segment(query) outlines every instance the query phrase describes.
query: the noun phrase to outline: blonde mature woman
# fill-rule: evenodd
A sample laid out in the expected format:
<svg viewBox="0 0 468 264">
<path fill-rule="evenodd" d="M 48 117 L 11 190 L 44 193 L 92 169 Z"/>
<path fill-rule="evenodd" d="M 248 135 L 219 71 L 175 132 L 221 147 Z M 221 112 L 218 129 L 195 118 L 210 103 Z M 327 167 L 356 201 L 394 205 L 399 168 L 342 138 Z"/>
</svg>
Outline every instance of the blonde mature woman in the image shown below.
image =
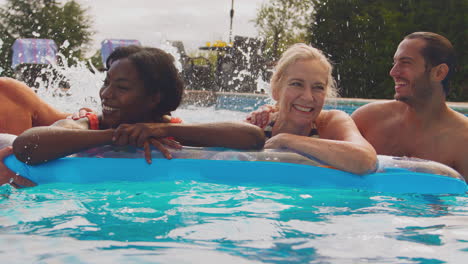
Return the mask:
<svg viewBox="0 0 468 264">
<path fill-rule="evenodd" d="M 322 110 L 325 100 L 336 95 L 336 89 L 335 82 L 332 76 L 332 66 L 320 50 L 301 43 L 292 46 L 286 50 L 278 62 L 270 82 L 272 98 L 277 102 L 276 106 L 277 112 L 269 118 L 266 126 L 262 127 L 267 138 L 265 148 L 275 148 L 288 149 L 318 159 L 323 162 L 338 169 L 362 175 L 375 169 L 377 159 L 375 150 L 362 136 L 350 116 L 343 111 L 335 110 Z M 260 123 L 249 118 L 250 123 Z"/>
</svg>

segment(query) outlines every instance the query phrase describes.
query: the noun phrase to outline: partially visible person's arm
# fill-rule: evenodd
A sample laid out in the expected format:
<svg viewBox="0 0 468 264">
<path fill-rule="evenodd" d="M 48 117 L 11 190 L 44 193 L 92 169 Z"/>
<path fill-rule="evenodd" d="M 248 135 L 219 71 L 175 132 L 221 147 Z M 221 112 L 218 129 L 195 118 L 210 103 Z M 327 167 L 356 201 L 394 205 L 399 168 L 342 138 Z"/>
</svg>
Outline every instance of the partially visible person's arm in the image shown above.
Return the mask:
<svg viewBox="0 0 468 264">
<path fill-rule="evenodd" d="M 284 133 L 276 135 L 266 142 L 265 148 L 286 148 L 294 151 L 312 156 L 329 165 L 341 170 L 348 171 L 357 174 L 362 174 L 370 172 L 374 170 L 376 166 L 377 158 L 375 150 L 362 136 L 351 118 L 345 112 L 334 110 L 330 110 L 327 115 L 324 128 L 319 129 L 320 138 L 314 138 Z"/>
<path fill-rule="evenodd" d="M 6 133 L 18 135 L 25 131 L 25 130 L 35 126 L 48 126 L 59 120 L 64 119 L 72 115 L 60 111 L 44 101 L 29 87 L 24 83 L 11 78 L 0 77 L 0 112 L 4 115 L 0 117 L 0 133 Z M 88 108 L 81 108 L 76 116 L 84 117 L 87 112 L 92 112 L 92 110 Z"/>
<path fill-rule="evenodd" d="M 0 78 L 0 86 L 2 93 L 8 97 L 15 102 L 25 110 L 30 112 L 32 116 L 32 126 L 39 126 L 50 125 L 56 121 L 65 118 L 68 114 L 62 112 L 49 105 L 36 94 L 33 89 L 29 87 L 24 83 L 11 78 Z"/>
<path fill-rule="evenodd" d="M 46 126 L 50 125 L 59 120 L 67 118 L 67 117 L 71 114 L 62 112 L 55 108 L 50 105 L 41 99 L 42 98 L 37 97 L 32 107 L 33 109 L 33 127 L 36 126 Z"/>
<path fill-rule="evenodd" d="M 10 146 L 9 146 L 4 148 L 0 149 L 0 185 L 6 184 L 10 183 L 13 187 L 17 188 L 26 187 L 31 187 L 36 185 L 35 183 L 29 180 L 18 175 L 5 166 L 3 162 L 4 158 L 5 158 L 13 153 L 12 147 Z"/>
</svg>

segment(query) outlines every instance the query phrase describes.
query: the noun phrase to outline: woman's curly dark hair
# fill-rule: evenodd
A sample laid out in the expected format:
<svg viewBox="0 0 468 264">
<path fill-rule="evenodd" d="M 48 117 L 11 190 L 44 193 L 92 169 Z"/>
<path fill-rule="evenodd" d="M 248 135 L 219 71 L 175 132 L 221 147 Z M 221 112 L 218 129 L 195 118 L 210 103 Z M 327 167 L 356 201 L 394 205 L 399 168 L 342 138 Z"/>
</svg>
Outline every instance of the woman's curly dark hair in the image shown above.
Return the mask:
<svg viewBox="0 0 468 264">
<path fill-rule="evenodd" d="M 159 94 L 159 103 L 153 113 L 158 117 L 167 114 L 177 109 L 181 102 L 183 93 L 184 85 L 181 77 L 175 65 L 173 56 L 158 48 L 129 45 L 131 46 L 119 47 L 114 50 L 106 60 L 106 67 L 108 70 L 113 62 L 122 59 L 128 59 L 133 63 L 143 82 L 145 88 L 149 95 Z"/>
</svg>

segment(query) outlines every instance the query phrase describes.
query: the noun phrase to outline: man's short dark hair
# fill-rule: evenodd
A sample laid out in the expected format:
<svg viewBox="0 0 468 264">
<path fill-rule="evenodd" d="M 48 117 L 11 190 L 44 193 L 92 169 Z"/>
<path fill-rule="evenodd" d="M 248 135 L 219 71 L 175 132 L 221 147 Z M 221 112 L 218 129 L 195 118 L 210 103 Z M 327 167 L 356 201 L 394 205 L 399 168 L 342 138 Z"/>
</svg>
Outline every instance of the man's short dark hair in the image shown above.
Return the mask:
<svg viewBox="0 0 468 264">
<path fill-rule="evenodd" d="M 439 65 L 443 63 L 447 64 L 449 70 L 447 75 L 442 82 L 445 94 L 447 95 L 449 91 L 449 80 L 453 74 L 455 67 L 455 59 L 456 61 L 455 51 L 450 41 L 446 38 L 438 34 L 430 32 L 415 32 L 406 36 L 405 39 L 421 39 L 425 41 L 426 45 L 422 48 L 421 53 L 425 60 L 426 64 L 426 68 L 435 66 Z"/>
</svg>

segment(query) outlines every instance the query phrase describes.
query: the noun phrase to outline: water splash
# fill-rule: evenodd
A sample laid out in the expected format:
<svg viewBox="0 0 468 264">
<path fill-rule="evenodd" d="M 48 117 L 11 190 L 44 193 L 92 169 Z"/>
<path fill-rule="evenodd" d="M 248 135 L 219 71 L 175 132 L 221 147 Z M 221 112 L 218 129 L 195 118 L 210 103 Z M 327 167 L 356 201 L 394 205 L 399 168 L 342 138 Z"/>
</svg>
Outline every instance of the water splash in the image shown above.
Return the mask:
<svg viewBox="0 0 468 264">
<path fill-rule="evenodd" d="M 40 97 L 48 103 L 62 111 L 67 112 L 74 112 L 83 107 L 88 107 L 97 111 L 101 111 L 99 91 L 105 78 L 105 72 L 101 72 L 94 66 L 90 60 L 85 61 L 75 60 L 75 65 L 69 65 L 66 57 L 61 53 L 57 53 L 58 59 L 62 63 L 58 64 L 52 64 L 42 68 L 34 81 L 36 85 L 35 90 Z M 174 56 L 176 67 L 181 71 L 180 55 L 175 48 L 165 39 L 147 46 L 158 47 Z M 17 74 L 19 77 L 23 72 Z M 62 45 L 67 45 L 67 41 Z"/>
<path fill-rule="evenodd" d="M 40 97 L 50 104 L 65 112 L 75 112 L 82 107 L 88 107 L 100 111 L 100 107 L 99 90 L 105 77 L 105 73 L 99 71 L 88 61 L 79 61 L 74 65 L 68 65 L 67 61 L 63 54 L 59 54 L 63 65 L 56 64 L 41 70 L 41 76 L 51 76 L 51 78 L 44 79 L 39 77 L 35 78 L 38 85 L 36 92 Z"/>
</svg>

